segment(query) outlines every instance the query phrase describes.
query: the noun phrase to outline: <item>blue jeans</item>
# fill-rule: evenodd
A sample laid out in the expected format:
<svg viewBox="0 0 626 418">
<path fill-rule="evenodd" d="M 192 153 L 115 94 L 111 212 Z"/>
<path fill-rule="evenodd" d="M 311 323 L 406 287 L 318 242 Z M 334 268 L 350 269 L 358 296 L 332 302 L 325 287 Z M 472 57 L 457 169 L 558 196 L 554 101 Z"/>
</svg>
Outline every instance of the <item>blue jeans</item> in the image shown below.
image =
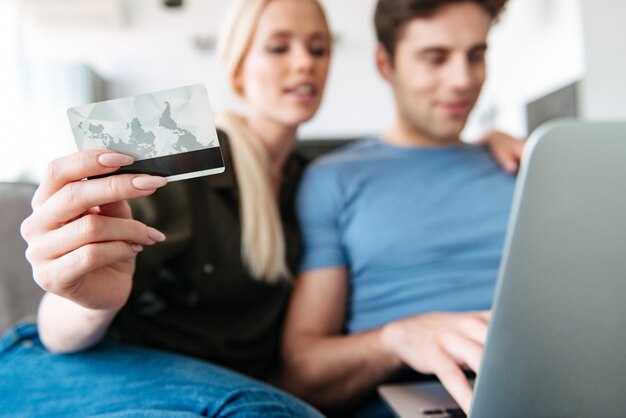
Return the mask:
<svg viewBox="0 0 626 418">
<path fill-rule="evenodd" d="M 192 417 L 197 416 L 220 417 L 322 417 L 315 410 L 283 392 L 251 379 L 208 363 L 173 354 L 109 343 L 104 343 L 91 350 L 75 354 L 55 355 L 48 352 L 41 344 L 35 324 L 19 325 L 5 333 L 0 342 L 0 416 L 23 417 L 84 417 L 88 416 L 107 417 Z"/>
</svg>

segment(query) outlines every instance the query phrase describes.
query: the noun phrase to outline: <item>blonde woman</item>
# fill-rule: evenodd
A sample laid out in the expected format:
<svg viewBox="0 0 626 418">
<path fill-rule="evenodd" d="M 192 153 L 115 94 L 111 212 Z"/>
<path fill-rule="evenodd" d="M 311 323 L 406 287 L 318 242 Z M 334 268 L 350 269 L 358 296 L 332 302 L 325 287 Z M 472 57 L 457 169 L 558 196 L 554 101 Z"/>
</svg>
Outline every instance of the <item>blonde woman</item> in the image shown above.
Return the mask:
<svg viewBox="0 0 626 418">
<path fill-rule="evenodd" d="M 34 213 L 23 223 L 22 232 L 29 245 L 27 253 L 37 283 L 47 291 L 38 311 L 38 331 L 33 325 L 20 327 L 4 337 L 0 353 L 0 412 L 31 416 L 123 414 L 177 416 L 318 416 L 317 412 L 280 391 L 212 365 L 216 364 L 264 380 L 277 370 L 279 335 L 289 294 L 291 277 L 299 259 L 299 236 L 293 207 L 294 193 L 304 162 L 291 154 L 299 125 L 311 118 L 319 107 L 328 72 L 331 42 L 327 21 L 316 0 L 249 0 L 238 3 L 225 27 L 220 51 L 234 91 L 248 104 L 247 116 L 217 115 L 226 173 L 167 185 L 163 178 L 145 175 L 119 175 L 101 179 L 81 181 L 88 177 L 110 173 L 132 161 L 128 156 L 102 151 L 81 152 L 53 161 L 33 200 Z M 147 198 L 135 201 L 132 213 L 126 199 Z"/>
</svg>

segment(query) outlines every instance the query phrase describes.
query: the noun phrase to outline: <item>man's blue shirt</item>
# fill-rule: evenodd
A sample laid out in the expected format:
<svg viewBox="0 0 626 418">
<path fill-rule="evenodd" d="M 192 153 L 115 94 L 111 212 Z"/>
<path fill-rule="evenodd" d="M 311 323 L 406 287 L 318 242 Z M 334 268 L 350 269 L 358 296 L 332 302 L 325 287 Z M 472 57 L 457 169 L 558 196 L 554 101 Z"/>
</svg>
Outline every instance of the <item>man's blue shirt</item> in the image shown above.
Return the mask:
<svg viewBox="0 0 626 418">
<path fill-rule="evenodd" d="M 490 309 L 492 301 L 516 178 L 503 172 L 484 147 L 468 146 L 403 148 L 390 145 L 378 139 L 368 139 L 348 146 L 314 163 L 305 174 L 298 197 L 298 209 L 304 240 L 304 254 L 301 271 L 331 267 L 347 267 L 350 279 L 346 332 L 353 333 L 378 327 L 396 319 L 430 311 L 465 311 Z"/>
</svg>

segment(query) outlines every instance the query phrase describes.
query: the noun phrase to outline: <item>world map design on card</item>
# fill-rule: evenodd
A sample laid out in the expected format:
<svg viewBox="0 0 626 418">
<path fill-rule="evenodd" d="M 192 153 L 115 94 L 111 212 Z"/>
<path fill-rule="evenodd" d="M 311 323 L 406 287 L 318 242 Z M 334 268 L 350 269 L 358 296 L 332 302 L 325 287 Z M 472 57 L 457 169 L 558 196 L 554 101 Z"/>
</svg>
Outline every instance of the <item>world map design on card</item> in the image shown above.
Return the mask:
<svg viewBox="0 0 626 418">
<path fill-rule="evenodd" d="M 69 108 L 68 115 L 77 146 L 80 150 L 89 149 L 106 149 L 130 155 L 136 160 L 132 166 L 124 167 L 115 173 L 142 173 L 166 176 L 170 181 L 223 172 L 224 167 L 206 88 L 200 84 Z"/>
</svg>

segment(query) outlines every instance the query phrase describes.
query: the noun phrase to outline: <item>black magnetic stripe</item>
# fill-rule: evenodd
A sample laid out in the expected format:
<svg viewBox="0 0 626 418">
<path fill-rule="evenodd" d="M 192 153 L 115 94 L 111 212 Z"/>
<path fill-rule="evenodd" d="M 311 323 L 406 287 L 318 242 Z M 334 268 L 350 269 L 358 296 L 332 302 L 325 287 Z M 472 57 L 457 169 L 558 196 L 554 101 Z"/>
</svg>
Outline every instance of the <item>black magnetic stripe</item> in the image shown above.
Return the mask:
<svg viewBox="0 0 626 418">
<path fill-rule="evenodd" d="M 222 155 L 219 147 L 213 147 L 200 150 L 153 158 L 149 159 L 139 160 L 128 166 L 122 167 L 114 172 L 109 174 L 91 177 L 89 178 L 96 178 L 105 177 L 114 174 L 146 174 L 165 177 L 224 167 Z"/>
</svg>

